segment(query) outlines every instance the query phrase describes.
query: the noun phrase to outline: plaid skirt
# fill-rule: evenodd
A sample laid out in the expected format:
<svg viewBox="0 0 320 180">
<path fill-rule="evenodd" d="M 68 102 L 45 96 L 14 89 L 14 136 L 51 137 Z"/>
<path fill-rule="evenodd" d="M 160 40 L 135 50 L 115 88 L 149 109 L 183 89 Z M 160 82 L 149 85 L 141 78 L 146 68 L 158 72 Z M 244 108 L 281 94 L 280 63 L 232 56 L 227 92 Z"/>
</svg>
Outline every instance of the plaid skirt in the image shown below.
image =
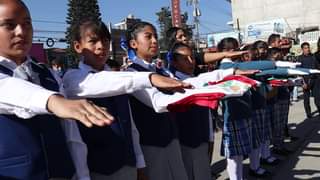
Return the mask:
<svg viewBox="0 0 320 180">
<path fill-rule="evenodd" d="M 263 130 L 264 132 L 263 124 L 264 118 L 265 112 L 264 114 L 264 109 L 257 109 L 259 110 L 254 110 L 252 114 L 252 139 L 253 147 L 254 149 L 259 148 L 261 144 L 263 141 Z"/>
<path fill-rule="evenodd" d="M 249 117 L 244 119 L 230 120 L 225 120 L 224 123 L 222 139 L 222 144 L 221 153 L 222 155 L 227 157 L 228 158 L 233 156 L 244 155 L 248 155 L 251 151 L 253 149 L 252 136 L 252 121 Z"/>
<path fill-rule="evenodd" d="M 262 142 L 268 141 L 272 139 L 272 132 L 273 134 L 272 127 L 273 116 L 274 112 L 273 109 L 273 105 L 267 105 L 265 109 L 264 110 L 265 116 L 264 114 L 263 125 L 263 140 Z"/>
<path fill-rule="evenodd" d="M 274 104 L 274 111 L 272 123 L 272 127 L 273 131 L 272 132 L 273 140 L 273 144 L 276 146 L 281 146 L 284 142 L 284 133 L 287 122 L 289 110 L 289 101 L 287 100 L 280 100 Z"/>
</svg>

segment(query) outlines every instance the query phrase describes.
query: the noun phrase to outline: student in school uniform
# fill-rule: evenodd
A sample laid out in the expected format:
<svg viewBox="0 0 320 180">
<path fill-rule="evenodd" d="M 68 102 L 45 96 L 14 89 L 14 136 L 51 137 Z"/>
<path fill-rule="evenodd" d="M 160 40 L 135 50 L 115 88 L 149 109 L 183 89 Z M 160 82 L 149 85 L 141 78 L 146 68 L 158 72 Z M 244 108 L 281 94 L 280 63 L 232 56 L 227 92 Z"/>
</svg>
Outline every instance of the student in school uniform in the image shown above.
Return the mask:
<svg viewBox="0 0 320 180">
<path fill-rule="evenodd" d="M 156 180 L 187 180 L 188 178 L 183 162 L 179 143 L 177 139 L 177 128 L 173 119 L 169 113 L 156 113 L 154 110 L 143 103 L 143 98 L 144 94 L 149 93 L 145 90 L 141 90 L 134 93 L 130 98 L 130 106 L 131 104 L 133 118 L 140 134 L 140 141 L 145 159 L 146 163 L 146 174 L 149 179 Z M 128 66 L 128 71 L 155 72 L 166 76 L 170 76 L 169 72 L 162 68 L 158 68 L 152 63 L 153 59 L 158 53 L 158 44 L 156 30 L 152 24 L 145 22 L 140 22 L 133 25 L 127 32 L 127 41 L 129 50 L 134 50 L 135 56 L 131 60 L 132 64 Z"/>
<path fill-rule="evenodd" d="M 81 147 L 77 146 L 71 147 L 74 159 L 76 163 L 77 179 L 89 179 L 98 180 L 102 179 L 119 180 L 135 180 L 137 177 L 137 168 L 144 168 L 144 160 L 139 143 L 139 135 L 132 120 L 131 110 L 127 93 L 131 93 L 137 90 L 155 87 L 166 89 L 187 87 L 184 83 L 149 72 L 107 72 L 111 69 L 106 63 L 108 56 L 111 37 L 107 28 L 104 22 L 85 19 L 73 27 L 73 47 L 80 56 L 80 63 L 78 68 L 67 71 L 63 78 L 63 82 L 66 94 L 70 98 L 87 98 L 95 104 L 106 108 L 116 118 L 110 126 L 101 128 L 100 127 L 88 128 L 78 123 L 78 126 L 68 130 L 75 133 L 68 138 L 68 143 L 84 141 Z M 77 134 L 78 129 L 80 134 Z"/>
<path fill-rule="evenodd" d="M 242 57 L 240 56 L 247 52 L 245 51 L 236 51 L 232 52 L 194 52 L 194 54 L 196 66 L 194 74 L 198 75 L 202 72 L 203 72 L 200 67 L 206 64 L 218 62 L 224 58 L 231 58 Z M 179 42 L 189 45 L 191 47 L 192 41 L 191 43 L 188 37 L 188 34 L 184 28 L 178 27 L 173 27 L 169 29 L 168 29 L 166 33 L 167 47 L 168 49 L 173 46 L 174 43 Z"/>
<path fill-rule="evenodd" d="M 189 180 L 208 180 L 212 179 L 211 175 L 210 166 L 210 162 L 208 153 L 209 131 L 209 121 L 212 121 L 209 109 L 205 107 L 194 106 L 186 112 L 176 113 L 172 113 L 178 126 L 178 136 L 181 147 L 181 151 L 184 164 Z M 172 46 L 169 51 L 168 58 L 169 69 L 172 74 L 178 79 L 183 80 L 194 76 L 195 62 L 192 52 L 191 48 L 187 45 L 183 43 L 177 43 Z"/>
<path fill-rule="evenodd" d="M 146 173 L 149 178 L 155 180 L 161 179 L 176 180 L 188 179 L 181 154 L 181 148 L 178 141 L 178 137 L 176 123 L 169 113 L 157 113 L 151 108 L 149 103 L 145 103 L 145 95 L 154 93 L 146 89 L 134 92 L 130 98 L 130 102 L 134 120 L 139 131 L 143 154 L 144 154 L 146 163 Z M 153 62 L 153 58 L 158 54 L 158 44 L 156 30 L 152 24 L 145 22 L 140 22 L 133 25 L 127 32 L 127 42 L 129 51 L 133 51 L 135 55 L 130 58 L 132 64 L 128 66 L 128 71 L 155 72 L 167 76 L 174 77 L 167 69 L 157 67 Z M 228 75 L 232 75 L 235 69 L 229 69 L 224 71 L 222 70 L 212 72 L 208 74 L 202 74 L 198 77 L 192 78 L 188 78 L 186 82 L 192 82 L 204 83 L 204 78 L 212 81 L 219 80 Z"/>
<path fill-rule="evenodd" d="M 252 115 L 251 96 L 250 92 L 241 97 L 231 98 L 222 101 L 222 107 L 224 122 L 221 153 L 227 158 L 227 171 L 229 175 L 230 180 L 239 180 L 243 179 L 243 157 L 250 154 L 253 149 L 252 134 L 252 121 L 251 117 Z M 218 45 L 218 52 L 229 51 L 233 51 L 239 47 L 237 40 L 233 38 L 225 38 L 220 41 Z M 232 63 L 232 59 L 226 59 L 226 58 L 221 61 L 220 66 L 223 66 L 224 63 Z"/>
<path fill-rule="evenodd" d="M 261 140 L 260 153 L 260 159 L 261 159 L 260 163 L 263 165 L 277 165 L 280 161 L 279 159 L 273 156 L 272 155 L 270 149 L 270 144 L 272 137 L 272 124 L 271 126 L 273 110 L 273 104 L 272 106 L 273 99 L 276 94 L 274 89 L 268 85 L 264 78 L 262 78 L 260 82 L 262 83 L 259 89 L 258 93 L 258 98 L 260 102 L 261 108 L 257 109 L 257 119 L 259 122 L 257 129 L 259 130 L 259 135 Z M 258 40 L 252 46 L 258 50 L 257 61 L 262 60 L 266 60 L 268 55 L 267 53 L 268 51 L 268 45 L 266 42 Z"/>
<path fill-rule="evenodd" d="M 278 87 L 277 90 L 277 95 L 275 98 L 275 100 L 273 108 L 274 114 L 273 112 L 272 124 L 273 136 L 272 141 L 274 146 L 272 150 L 273 152 L 277 154 L 286 156 L 293 152 L 284 146 L 285 130 L 286 127 L 288 122 L 288 118 L 290 98 L 290 93 L 288 87 Z M 269 48 L 268 53 L 268 59 L 274 61 L 279 61 L 283 59 L 283 55 L 281 49 L 279 48 L 273 47 L 275 48 Z"/>
<path fill-rule="evenodd" d="M 254 177 L 263 178 L 269 176 L 271 173 L 261 167 L 260 162 L 261 145 L 265 142 L 264 135 L 265 137 L 265 131 L 268 130 L 265 121 L 265 97 L 264 99 L 265 93 L 265 86 L 261 83 L 260 86 L 256 88 L 251 90 L 252 114 L 252 135 L 253 149 L 249 155 L 250 163 L 250 167 L 249 174 Z M 248 50 L 248 54 L 244 55 L 243 60 L 247 62 L 257 61 L 259 57 L 259 51 L 254 45 L 248 45 L 243 48 Z M 253 78 L 261 82 L 265 81 L 263 77 L 258 78 L 253 76 Z"/>
<path fill-rule="evenodd" d="M 64 104 L 69 102 L 62 99 L 62 103 L 58 104 L 52 104 L 51 98 L 58 98 L 54 95 L 49 97 L 48 104 L 42 104 L 46 98 L 53 93 L 44 93 L 39 89 L 39 97 L 33 96 L 29 98 L 35 98 L 40 101 L 32 100 L 29 102 L 20 102 L 14 97 L 9 97 L 3 101 L 13 98 L 12 104 L 5 103 L 2 109 L 3 114 L 0 115 L 1 131 L 1 147 L 0 159 L 1 163 L 0 168 L 0 177 L 4 179 L 27 179 L 42 180 L 52 178 L 70 178 L 73 174 L 73 165 L 65 140 L 64 134 L 58 117 L 45 113 L 41 114 L 41 108 L 37 109 L 38 102 L 40 107 L 46 105 L 48 109 L 63 117 L 67 115 L 71 118 L 81 119 L 86 125 L 90 126 L 94 124 L 102 125 L 106 122 L 98 122 L 97 113 L 103 119 L 103 111 L 87 102 L 82 101 L 69 104 L 70 109 Z M 18 0 L 5 0 L 0 2 L 0 40 L 7 43 L 1 43 L 0 48 L 0 73 L 26 80 L 41 86 L 46 89 L 52 91 L 59 92 L 59 86 L 55 78 L 47 68 L 32 60 L 27 55 L 31 47 L 32 41 L 32 29 L 31 18 L 28 9 L 22 1 Z M 15 88 L 24 87 L 17 83 L 16 85 L 9 84 L 5 84 L 5 89 L 9 85 L 14 88 L 11 91 L 16 92 Z M 22 107 L 26 106 L 30 106 L 31 111 Z M 26 88 L 19 90 L 31 91 Z M 28 100 L 28 98 L 24 98 L 19 101 Z M 53 102 L 59 102 L 59 100 L 53 100 Z M 32 102 L 37 105 L 30 104 L 25 105 Z M 62 107 L 58 107 L 51 107 L 59 105 Z M 76 107 L 80 109 L 75 111 Z M 26 117 L 27 120 L 21 119 Z M 7 92 L 2 95 L 6 95 Z"/>
</svg>

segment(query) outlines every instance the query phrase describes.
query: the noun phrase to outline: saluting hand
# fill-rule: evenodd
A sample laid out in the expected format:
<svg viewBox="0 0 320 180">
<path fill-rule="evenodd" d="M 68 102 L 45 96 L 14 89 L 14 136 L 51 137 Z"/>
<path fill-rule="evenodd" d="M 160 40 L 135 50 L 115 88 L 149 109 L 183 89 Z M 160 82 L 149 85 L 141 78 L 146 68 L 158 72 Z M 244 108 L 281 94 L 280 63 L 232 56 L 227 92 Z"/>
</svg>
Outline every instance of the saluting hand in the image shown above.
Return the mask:
<svg viewBox="0 0 320 180">
<path fill-rule="evenodd" d="M 159 88 L 163 90 L 174 92 L 185 92 L 184 88 L 185 89 L 190 89 L 194 87 L 191 84 L 180 81 L 174 79 L 159 75 L 160 74 L 151 74 L 150 76 L 150 80 L 153 86 Z"/>
<path fill-rule="evenodd" d="M 102 126 L 108 125 L 111 124 L 114 119 L 113 116 L 108 113 L 105 108 L 103 108 L 99 107 L 88 101 L 84 99 L 80 100 L 69 100 L 59 95 L 53 95 L 49 97 L 47 104 L 47 109 L 54 114 L 59 117 L 65 119 L 72 119 L 77 120 L 81 122 L 86 126 L 88 127 L 92 127 L 93 125 Z"/>
<path fill-rule="evenodd" d="M 228 58 L 234 58 L 242 56 L 244 54 L 246 54 L 250 52 L 248 51 L 227 51 L 229 52 L 225 52 L 225 57 Z"/>
</svg>

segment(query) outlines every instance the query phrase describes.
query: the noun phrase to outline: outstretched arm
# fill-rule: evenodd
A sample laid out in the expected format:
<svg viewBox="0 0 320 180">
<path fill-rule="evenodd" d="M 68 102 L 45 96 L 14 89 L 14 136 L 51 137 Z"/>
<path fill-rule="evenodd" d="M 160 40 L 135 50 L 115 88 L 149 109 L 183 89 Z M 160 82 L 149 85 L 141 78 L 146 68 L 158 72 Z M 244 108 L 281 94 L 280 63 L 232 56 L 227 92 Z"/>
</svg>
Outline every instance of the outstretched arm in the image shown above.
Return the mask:
<svg viewBox="0 0 320 180">
<path fill-rule="evenodd" d="M 87 126 L 92 126 L 93 124 L 101 126 L 106 124 L 110 124 L 113 119 L 114 118 L 105 111 L 105 110 L 90 103 L 85 100 L 68 100 L 63 97 L 56 92 L 47 90 L 39 86 L 20 79 L 14 78 L 1 74 L 0 75 L 0 93 L 2 94 L 0 97 L 0 114 L 14 114 L 19 117 L 27 119 L 32 117 L 38 114 L 46 114 L 51 112 L 61 118 L 67 118 L 79 120 Z"/>
</svg>

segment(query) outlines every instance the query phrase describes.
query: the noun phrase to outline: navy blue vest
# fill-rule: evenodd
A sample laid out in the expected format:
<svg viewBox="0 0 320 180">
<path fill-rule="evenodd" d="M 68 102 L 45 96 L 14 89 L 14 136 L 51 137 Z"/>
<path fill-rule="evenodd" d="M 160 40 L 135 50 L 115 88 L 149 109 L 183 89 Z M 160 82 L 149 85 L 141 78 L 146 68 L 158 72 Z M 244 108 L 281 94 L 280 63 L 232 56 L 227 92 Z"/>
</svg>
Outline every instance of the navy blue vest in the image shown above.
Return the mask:
<svg viewBox="0 0 320 180">
<path fill-rule="evenodd" d="M 198 147 L 203 143 L 208 143 L 209 139 L 209 108 L 205 107 L 197 106 L 193 106 L 185 112 L 175 113 L 171 113 L 173 114 L 178 126 L 178 132 L 179 140 L 182 145 L 194 148 Z M 182 79 L 187 77 L 182 77 L 182 75 L 179 75 L 177 70 L 173 68 L 172 68 L 171 72 L 179 79 Z"/>
<path fill-rule="evenodd" d="M 179 113 L 174 113 L 178 126 L 178 132 L 180 143 L 186 146 L 194 148 L 198 147 L 203 143 L 208 143 L 209 139 L 209 109 L 205 107 L 196 106 L 192 106 L 188 111 Z"/>
<path fill-rule="evenodd" d="M 251 92 L 249 91 L 242 96 L 240 97 L 231 97 L 224 100 L 222 100 L 222 109 L 225 122 L 230 120 L 232 121 L 240 119 L 246 119 L 251 117 L 252 115 L 252 109 Z"/>
<path fill-rule="evenodd" d="M 60 119 L 51 115 L 38 115 L 30 119 L 25 120 L 13 115 L 0 115 L 0 178 L 4 177 L 16 179 L 30 179 L 34 180 L 47 179 L 53 177 L 61 177 L 70 178 L 74 173 L 74 168 L 72 160 L 65 141 L 65 136 L 60 123 Z M 39 73 L 40 82 L 43 87 L 49 90 L 58 91 L 59 87 L 49 70 L 43 65 L 33 62 L 32 67 L 32 71 Z M 10 76 L 13 75 L 12 71 L 1 65 L 0 66 L 0 72 L 4 73 Z"/>
<path fill-rule="evenodd" d="M 169 113 L 156 113 L 153 108 L 147 106 L 134 97 L 130 95 L 130 103 L 132 111 L 133 119 L 139 131 L 140 135 L 140 143 L 143 145 L 153 146 L 160 147 L 164 147 L 168 145 L 173 139 L 177 138 L 177 130 L 176 125 L 173 119 Z M 149 70 L 137 64 L 133 63 L 128 68 L 138 71 L 149 72 Z"/>
<path fill-rule="evenodd" d="M 104 98 L 93 98 L 89 99 L 99 106 L 107 108 L 109 113 L 111 113 L 115 118 L 114 122 L 110 126 L 100 127 L 95 126 L 91 128 L 87 128 L 82 123 L 78 123 L 80 132 L 84 142 L 87 144 L 88 150 L 88 155 L 87 160 L 90 171 L 102 174 L 107 175 L 113 174 L 124 166 L 130 166 L 135 167 L 136 163 L 135 154 L 133 149 L 131 121 L 129 105 L 129 100 L 127 95 L 122 95 L 118 96 Z"/>
</svg>

